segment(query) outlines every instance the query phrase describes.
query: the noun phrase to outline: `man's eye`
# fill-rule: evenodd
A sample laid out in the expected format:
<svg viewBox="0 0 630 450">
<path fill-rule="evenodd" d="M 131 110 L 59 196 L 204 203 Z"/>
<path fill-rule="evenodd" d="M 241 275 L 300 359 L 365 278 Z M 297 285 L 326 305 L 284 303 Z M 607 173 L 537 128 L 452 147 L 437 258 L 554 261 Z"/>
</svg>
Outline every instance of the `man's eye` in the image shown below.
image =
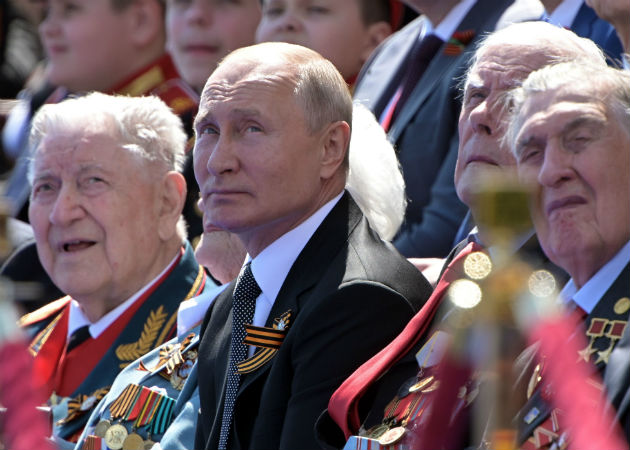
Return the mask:
<svg viewBox="0 0 630 450">
<path fill-rule="evenodd" d="M 32 197 L 38 197 L 50 195 L 53 193 L 54 189 L 53 185 L 50 183 L 38 183 L 33 186 L 32 191 Z"/>
<path fill-rule="evenodd" d="M 204 126 L 200 128 L 200 134 L 218 134 L 218 130 L 213 126 Z"/>
<path fill-rule="evenodd" d="M 250 125 L 245 128 L 245 131 L 254 133 L 261 132 L 262 130 L 262 128 L 256 125 Z"/>
<path fill-rule="evenodd" d="M 467 103 L 474 100 L 482 100 L 485 98 L 485 94 L 482 92 L 477 90 L 467 93 L 466 98 Z"/>
<path fill-rule="evenodd" d="M 314 5 L 309 7 L 308 6 L 307 10 L 309 13 L 318 14 L 327 14 L 329 11 L 329 9 L 321 6 L 319 6 Z"/>
<path fill-rule="evenodd" d="M 62 5 L 62 13 L 64 16 L 68 16 L 80 10 L 80 7 L 76 4 L 72 2 L 67 2 Z"/>
<path fill-rule="evenodd" d="M 270 7 L 263 10 L 263 15 L 269 17 L 278 17 L 282 15 L 284 11 L 284 9 L 280 7 Z"/>
</svg>

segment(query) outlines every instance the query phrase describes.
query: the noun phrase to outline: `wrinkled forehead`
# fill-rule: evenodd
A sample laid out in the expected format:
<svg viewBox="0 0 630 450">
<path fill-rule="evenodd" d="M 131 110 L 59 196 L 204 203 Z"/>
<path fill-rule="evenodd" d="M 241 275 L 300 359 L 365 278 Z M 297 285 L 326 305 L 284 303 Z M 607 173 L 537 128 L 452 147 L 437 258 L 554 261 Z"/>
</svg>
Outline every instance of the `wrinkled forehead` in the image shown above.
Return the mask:
<svg viewBox="0 0 630 450">
<path fill-rule="evenodd" d="M 529 45 L 491 45 L 479 50 L 478 58 L 469 73 L 466 83 L 466 88 L 472 85 L 480 85 L 502 90 L 509 90 L 519 86 L 531 72 L 538 70 L 553 61 L 553 56 L 547 52 L 546 47 L 536 47 Z"/>
<path fill-rule="evenodd" d="M 577 120 L 604 123 L 609 122 L 609 118 L 614 120 L 606 102 L 599 96 L 597 89 L 583 89 L 573 86 L 562 85 L 554 89 L 531 93 L 527 96 L 518 112 L 517 118 L 526 123 L 537 121 L 544 125 L 551 119 L 555 119 L 561 122 L 565 120 Z"/>
<path fill-rule="evenodd" d="M 43 173 L 66 171 L 74 172 L 87 167 L 108 167 L 118 171 L 131 170 L 137 175 L 149 170 L 149 164 L 132 145 L 125 145 L 121 140 L 120 136 L 115 133 L 96 128 L 89 128 L 84 130 L 60 131 L 47 134 L 42 140 L 32 160 L 30 169 L 31 175 Z"/>
<path fill-rule="evenodd" d="M 297 76 L 285 68 L 276 66 L 255 66 L 237 63 L 228 67 L 219 67 L 208 80 L 204 88 L 201 98 L 198 119 L 211 113 L 219 108 L 227 108 L 237 104 L 241 107 L 266 105 L 270 106 L 297 106 L 297 100 L 295 94 L 298 83 Z"/>
<path fill-rule="evenodd" d="M 294 90 L 298 81 L 295 70 L 291 70 L 291 66 L 285 62 L 274 61 L 268 62 L 246 58 L 237 59 L 233 58 L 220 65 L 212 74 L 209 78 L 203 90 L 202 96 L 211 99 L 214 95 L 219 94 L 227 88 L 234 86 L 239 86 L 258 85 L 262 89 L 286 89 L 290 91 Z"/>
</svg>

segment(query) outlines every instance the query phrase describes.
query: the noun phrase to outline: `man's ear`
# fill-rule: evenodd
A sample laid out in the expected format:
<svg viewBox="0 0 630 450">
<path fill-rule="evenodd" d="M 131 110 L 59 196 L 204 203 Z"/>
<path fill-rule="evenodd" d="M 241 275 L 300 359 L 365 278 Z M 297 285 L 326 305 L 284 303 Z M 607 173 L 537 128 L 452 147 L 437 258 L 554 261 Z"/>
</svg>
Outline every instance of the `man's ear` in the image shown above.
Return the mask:
<svg viewBox="0 0 630 450">
<path fill-rule="evenodd" d="M 360 53 L 361 62 L 364 64 L 377 46 L 390 35 L 392 34 L 392 27 L 387 21 L 379 21 L 369 25 L 367 29 L 367 38 Z"/>
<path fill-rule="evenodd" d="M 179 173 L 174 171 L 170 171 L 163 177 L 162 181 L 161 192 L 158 199 L 159 210 L 158 227 L 158 233 L 161 239 L 166 241 L 172 238 L 176 233 L 176 226 L 183 209 L 187 192 L 186 182 L 183 176 Z"/>
<path fill-rule="evenodd" d="M 164 14 L 163 7 L 158 0 L 137 0 L 132 3 L 124 13 L 128 15 L 130 29 L 129 30 L 132 43 L 138 47 L 142 48 L 153 44 L 163 37 L 165 33 Z"/>
<path fill-rule="evenodd" d="M 337 121 L 328 126 L 323 135 L 323 148 L 320 172 L 320 176 L 325 180 L 333 176 L 344 162 L 348 149 L 350 138 L 350 127 L 346 121 Z"/>
</svg>

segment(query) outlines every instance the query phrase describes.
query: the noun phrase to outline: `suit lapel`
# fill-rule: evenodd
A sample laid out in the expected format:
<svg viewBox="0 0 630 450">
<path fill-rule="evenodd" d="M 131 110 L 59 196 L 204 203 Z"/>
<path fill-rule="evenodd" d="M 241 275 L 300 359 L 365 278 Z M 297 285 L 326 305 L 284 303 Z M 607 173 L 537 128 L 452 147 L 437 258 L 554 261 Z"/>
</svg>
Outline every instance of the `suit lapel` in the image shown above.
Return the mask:
<svg viewBox="0 0 630 450">
<path fill-rule="evenodd" d="M 617 417 L 620 418 L 627 412 L 630 407 L 630 326 L 626 325 L 623 336 L 615 347 L 609 358 L 609 361 L 604 374 L 604 384 L 610 400 L 617 410 Z M 630 264 L 627 264 L 610 291 L 615 291 L 611 297 L 613 304 L 621 298 L 626 298 L 630 297 L 630 286 L 628 285 L 630 278 Z M 625 312 L 625 316 L 622 320 L 628 320 L 628 312 Z"/>
<path fill-rule="evenodd" d="M 593 23 L 596 21 L 597 17 L 594 11 L 587 6 L 586 4 L 582 4 L 571 26 L 571 28 L 577 35 L 582 36 L 591 37 L 592 33 Z"/>
<path fill-rule="evenodd" d="M 609 397 L 612 404 L 616 410 L 616 416 L 619 421 L 630 409 L 630 327 L 627 326 L 625 330 L 624 335 L 612 353 L 605 373 L 604 382 Z"/>
<path fill-rule="evenodd" d="M 392 125 L 388 134 L 389 140 L 396 143 L 409 122 L 415 115 L 420 106 L 435 89 L 435 85 L 442 82 L 445 75 L 457 64 L 463 64 L 469 58 L 468 51 L 474 47 L 480 36 L 478 31 L 493 28 L 491 25 L 495 23 L 505 10 L 506 6 L 513 1 L 501 0 L 499 5 L 493 5 L 492 8 L 488 8 L 487 2 L 479 1 L 469 12 L 458 27 L 458 30 L 476 29 L 477 34 L 473 40 L 467 45 L 462 54 L 454 56 L 444 54 L 445 43 L 426 70 L 416 88 L 412 92 L 409 99 L 405 103 L 397 118 Z M 488 10 L 493 12 L 488 16 Z"/>
<path fill-rule="evenodd" d="M 354 98 L 373 111 L 377 119 L 389 101 L 399 84 L 407 56 L 420 30 L 424 28 L 426 20 L 422 15 L 413 21 L 389 39 L 385 41 L 376 50 L 364 66 L 365 73 L 362 71 L 359 75 Z M 383 54 L 382 49 L 386 50 Z"/>
<path fill-rule="evenodd" d="M 627 325 L 624 334 L 611 354 L 608 365 L 603 359 L 597 365 L 598 370 L 603 372 L 607 396 L 618 410 L 616 415 L 620 417 L 630 404 L 630 392 L 627 385 L 630 380 L 630 359 L 628 355 L 630 344 L 630 336 Z M 608 320 L 628 320 L 628 310 L 621 314 L 614 313 L 615 305 L 620 298 L 627 297 L 630 293 L 630 264 L 628 264 L 607 291 L 586 319 L 586 325 L 594 318 L 604 318 Z M 532 436 L 536 428 L 547 419 L 551 411 L 549 406 L 543 399 L 538 388 L 517 416 L 519 431 L 519 443 L 524 442 L 528 437 Z M 594 346 L 599 351 L 595 353 L 595 361 L 598 354 L 604 352 L 610 343 L 609 339 L 598 338 Z M 535 362 L 534 360 L 523 372 L 530 373 Z M 590 362 L 594 362 L 593 355 Z"/>
<path fill-rule="evenodd" d="M 350 233 L 357 226 L 363 214 L 349 194 L 346 191 L 342 197 L 315 232 L 292 266 L 273 305 L 266 323 L 266 327 L 271 327 L 275 318 L 279 317 L 288 310 L 292 311 L 291 321 L 292 325 L 296 320 L 303 302 L 308 300 L 308 294 L 321 279 L 328 268 L 327 262 L 334 258 L 347 241 Z M 239 394 L 270 369 L 273 358 L 254 372 L 242 376 Z M 346 226 L 346 232 L 342 233 L 339 230 L 341 226 Z M 325 279 L 333 283 L 340 283 L 341 279 L 331 280 Z"/>
</svg>

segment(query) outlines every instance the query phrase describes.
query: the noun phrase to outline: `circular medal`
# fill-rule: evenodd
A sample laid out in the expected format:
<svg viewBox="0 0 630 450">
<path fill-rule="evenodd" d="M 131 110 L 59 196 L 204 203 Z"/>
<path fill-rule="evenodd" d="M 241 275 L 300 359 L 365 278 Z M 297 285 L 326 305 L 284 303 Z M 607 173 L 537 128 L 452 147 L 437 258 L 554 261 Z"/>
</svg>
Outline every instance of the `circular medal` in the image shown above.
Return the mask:
<svg viewBox="0 0 630 450">
<path fill-rule="evenodd" d="M 556 281 L 553 275 L 548 270 L 537 270 L 531 274 L 528 280 L 528 287 L 530 292 L 537 297 L 544 298 L 552 295 L 556 288 Z"/>
<path fill-rule="evenodd" d="M 435 391 L 439 386 L 440 384 L 441 383 L 437 380 L 434 381 L 434 382 L 430 384 L 426 387 L 422 389 L 422 393 L 427 393 Z"/>
<path fill-rule="evenodd" d="M 618 300 L 617 301 L 614 306 L 614 312 L 619 315 L 623 314 L 629 310 L 630 308 L 630 299 L 627 297 L 623 297 Z"/>
<path fill-rule="evenodd" d="M 178 391 L 182 390 L 185 380 L 186 379 L 181 378 L 177 373 L 177 371 L 175 371 L 171 374 L 170 379 L 170 383 L 174 389 L 178 390 Z"/>
<path fill-rule="evenodd" d="M 409 392 L 413 393 L 419 390 L 422 390 L 426 388 L 432 383 L 434 379 L 434 375 L 429 375 L 431 376 L 426 377 L 409 387 Z"/>
<path fill-rule="evenodd" d="M 99 437 L 104 438 L 107 430 L 111 425 L 111 422 L 108 420 L 101 420 L 96 426 L 93 432 L 94 434 L 95 435 Z"/>
<path fill-rule="evenodd" d="M 194 362 L 190 360 L 186 360 L 181 364 L 177 370 L 177 373 L 180 378 L 185 379 L 188 377 L 193 367 L 194 363 Z"/>
<path fill-rule="evenodd" d="M 105 436 L 105 440 L 106 444 L 110 449 L 114 450 L 118 450 L 122 449 L 123 443 L 125 439 L 128 435 L 128 432 L 124 426 L 119 424 L 114 424 L 106 431 Z"/>
<path fill-rule="evenodd" d="M 122 446 L 122 450 L 144 450 L 144 441 L 141 436 L 136 433 L 132 433 L 127 436 L 123 442 Z"/>
<path fill-rule="evenodd" d="M 370 428 L 367 432 L 367 437 L 371 438 L 372 439 L 377 439 L 381 437 L 389 428 L 389 426 L 383 423 L 382 423 Z"/>
<path fill-rule="evenodd" d="M 484 252 L 473 252 L 466 257 L 464 263 L 464 272 L 471 278 L 475 280 L 480 280 L 486 278 L 492 270 L 492 263 L 489 257 Z"/>
<path fill-rule="evenodd" d="M 378 440 L 381 445 L 386 446 L 391 445 L 397 442 L 402 438 L 406 431 L 404 427 L 400 426 L 391 429 L 385 432 Z"/>
<path fill-rule="evenodd" d="M 411 392 L 410 388 L 413 384 L 417 382 L 417 378 L 415 376 L 406 380 L 400 387 L 396 395 L 398 399 L 402 399 L 406 397 Z"/>
</svg>

